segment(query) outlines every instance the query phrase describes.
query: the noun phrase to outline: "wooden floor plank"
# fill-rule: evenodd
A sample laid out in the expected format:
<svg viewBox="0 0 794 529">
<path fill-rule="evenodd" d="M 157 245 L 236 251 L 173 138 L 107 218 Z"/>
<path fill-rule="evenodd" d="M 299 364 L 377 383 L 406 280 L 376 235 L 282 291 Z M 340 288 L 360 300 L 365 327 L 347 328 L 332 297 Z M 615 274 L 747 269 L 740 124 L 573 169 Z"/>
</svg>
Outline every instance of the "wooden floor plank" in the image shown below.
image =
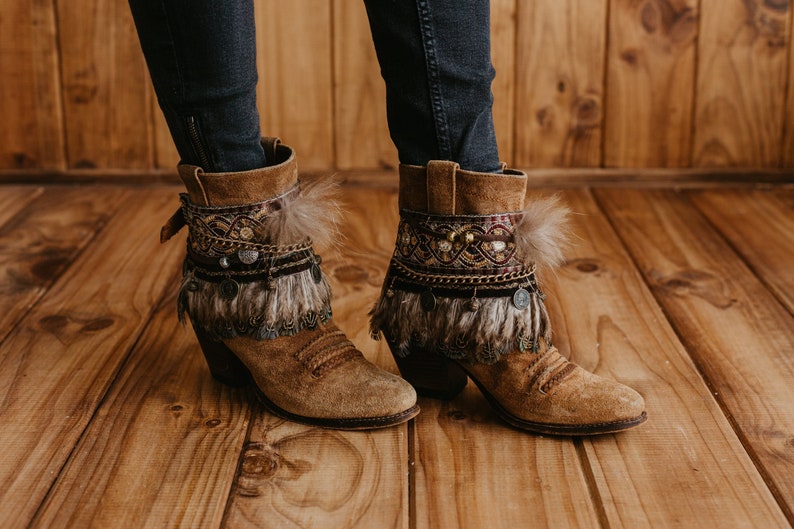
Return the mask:
<svg viewBox="0 0 794 529">
<path fill-rule="evenodd" d="M 511 429 L 497 418 L 475 386 L 470 382 L 465 391 L 451 402 L 421 399 L 422 413 L 416 420 L 413 444 L 415 448 L 415 473 L 413 493 L 415 504 L 415 527 L 419 529 L 442 528 L 514 528 L 519 527 L 548 528 L 595 528 L 599 526 L 596 507 L 591 498 L 582 467 L 573 442 L 569 439 L 544 438 Z"/>
<path fill-rule="evenodd" d="M 585 191 L 571 191 L 564 194 L 574 212 L 575 245 L 566 253 L 567 261 L 555 277 L 546 275 L 552 318 L 556 325 L 555 339 L 562 352 L 570 351 L 572 359 L 590 371 L 622 381 L 638 390 L 646 399 L 649 421 L 640 427 L 620 434 L 592 437 L 582 442 L 609 528 L 670 527 L 755 527 L 782 528 L 790 525 L 670 326 L 619 240 L 591 197 Z M 633 205 L 627 198 L 623 203 Z"/>
<path fill-rule="evenodd" d="M 363 432 L 340 432 L 299 425 L 278 419 L 265 412 L 256 414 L 244 452 L 241 468 L 224 525 L 225 529 L 260 528 L 362 528 L 408 529 L 408 450 L 407 425 Z M 323 270 L 329 277 L 334 294 L 334 319 L 369 360 L 386 369 L 397 372 L 387 350 L 369 339 L 367 312 L 374 302 L 385 272 L 384 252 L 381 245 L 391 238 L 391 233 L 385 234 L 381 222 L 384 208 L 393 207 L 393 194 L 368 190 L 345 188 L 346 210 L 341 228 L 343 245 L 339 250 L 323 252 Z"/>
<path fill-rule="evenodd" d="M 0 336 L 0 342 L 7 335 L 33 305 L 58 278 L 104 225 L 118 207 L 123 194 L 121 189 L 108 188 L 102 193 L 86 193 L 84 189 L 52 187 L 41 193 L 31 193 L 35 198 L 27 202 L 28 194 L 17 197 L 20 203 L 28 206 L 6 219 L 0 234 Z M 3 200 L 0 204 L 0 218 L 5 215 Z M 15 204 L 7 204 L 9 212 L 16 210 Z"/>
<path fill-rule="evenodd" d="M 794 317 L 780 305 L 705 219 L 679 194 L 669 191 L 646 192 L 602 190 L 597 195 L 688 351 L 703 372 L 710 386 L 745 439 L 754 458 L 771 481 L 788 515 L 794 512 L 794 454 L 790 448 L 794 433 Z M 759 207 L 749 196 L 742 204 L 749 208 Z M 786 240 L 780 240 L 782 255 L 793 250 L 784 248 Z M 738 218 L 723 225 L 736 227 Z M 770 230 L 771 240 L 775 240 L 774 230 Z"/>
<path fill-rule="evenodd" d="M 744 259 L 758 276 L 785 306 L 794 315 L 794 189 L 773 188 L 750 190 L 714 190 L 709 192 L 693 191 L 689 194 L 692 201 L 712 222 Z"/>
<path fill-rule="evenodd" d="M 39 196 L 44 192 L 44 187 L 38 186 L 13 186 L 9 185 L 0 187 L 0 225 L 1 233 L 5 232 L 3 225 L 6 222 L 21 210 L 27 206 L 27 204 Z M 5 246 L 0 246 L 1 249 Z"/>
<path fill-rule="evenodd" d="M 179 244 L 161 248 L 157 237 L 162 220 L 170 215 L 176 202 L 172 192 L 157 190 L 130 191 L 124 195 L 123 206 L 109 222 L 102 233 L 58 281 L 45 299 L 40 302 L 15 329 L 0 347 L 0 419 L 5 426 L 0 431 L 0 526 L 6 528 L 26 527 L 94 413 L 97 406 L 165 289 L 172 286 L 174 270 L 178 269 L 184 250 Z M 101 188 L 92 192 L 104 193 Z"/>
<path fill-rule="evenodd" d="M 120 527 L 218 528 L 221 522 L 248 426 L 249 410 L 247 395 L 241 390 L 231 390 L 212 379 L 191 330 L 177 322 L 175 297 L 171 294 L 153 317 L 64 469 L 31 527 L 66 527 L 95 528 Z M 177 274 L 172 274 L 173 283 L 178 281 Z"/>
</svg>

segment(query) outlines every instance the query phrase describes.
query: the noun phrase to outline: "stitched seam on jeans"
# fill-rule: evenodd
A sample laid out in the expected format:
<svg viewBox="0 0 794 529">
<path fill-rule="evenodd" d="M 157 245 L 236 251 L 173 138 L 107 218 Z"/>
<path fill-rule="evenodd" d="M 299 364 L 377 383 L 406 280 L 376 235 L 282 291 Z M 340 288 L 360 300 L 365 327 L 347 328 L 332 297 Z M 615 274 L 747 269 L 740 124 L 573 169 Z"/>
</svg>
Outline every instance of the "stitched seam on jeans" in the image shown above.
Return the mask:
<svg viewBox="0 0 794 529">
<path fill-rule="evenodd" d="M 417 0 L 417 8 L 420 24 L 420 28 L 425 56 L 428 86 L 437 138 L 439 158 L 445 160 L 451 159 L 451 149 L 448 125 L 440 85 L 438 60 L 434 46 L 434 35 L 429 4 L 424 0 Z"/>
</svg>

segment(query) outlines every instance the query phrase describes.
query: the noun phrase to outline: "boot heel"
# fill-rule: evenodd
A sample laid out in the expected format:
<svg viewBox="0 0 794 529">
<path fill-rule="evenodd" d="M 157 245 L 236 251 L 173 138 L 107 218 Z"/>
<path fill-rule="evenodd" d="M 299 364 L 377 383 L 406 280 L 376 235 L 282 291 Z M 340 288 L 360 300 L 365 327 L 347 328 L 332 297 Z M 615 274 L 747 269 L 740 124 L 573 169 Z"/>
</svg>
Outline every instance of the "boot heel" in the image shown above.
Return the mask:
<svg viewBox="0 0 794 529">
<path fill-rule="evenodd" d="M 233 352 L 221 342 L 213 340 L 210 336 L 205 333 L 194 328 L 201 348 L 213 378 L 226 385 L 237 388 L 247 386 L 251 380 L 249 371 Z"/>
<path fill-rule="evenodd" d="M 465 372 L 455 362 L 440 355 L 422 350 L 413 352 L 405 357 L 393 356 L 403 378 L 414 387 L 418 395 L 445 400 L 451 400 L 463 390 L 467 383 L 468 378 Z"/>
</svg>

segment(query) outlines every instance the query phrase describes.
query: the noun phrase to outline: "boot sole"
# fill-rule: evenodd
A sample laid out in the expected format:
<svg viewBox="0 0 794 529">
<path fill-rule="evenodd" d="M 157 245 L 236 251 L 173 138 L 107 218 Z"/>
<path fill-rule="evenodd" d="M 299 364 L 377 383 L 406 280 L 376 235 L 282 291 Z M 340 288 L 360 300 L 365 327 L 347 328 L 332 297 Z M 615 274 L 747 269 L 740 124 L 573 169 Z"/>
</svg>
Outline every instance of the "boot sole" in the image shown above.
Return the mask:
<svg viewBox="0 0 794 529">
<path fill-rule="evenodd" d="M 637 417 L 611 422 L 591 424 L 565 424 L 543 423 L 526 420 L 507 411 L 474 376 L 466 370 L 465 365 L 429 351 L 415 349 L 408 357 L 400 357 L 392 351 L 401 374 L 413 385 L 419 396 L 444 400 L 452 400 L 464 389 L 469 378 L 474 382 L 499 418 L 515 428 L 539 434 L 561 436 L 586 436 L 619 432 L 641 424 L 647 420 L 646 411 Z M 437 384 L 434 388 L 433 383 Z"/>
<path fill-rule="evenodd" d="M 271 401 L 260 389 L 257 385 L 252 382 L 255 393 L 261 404 L 272 414 L 280 418 L 305 425 L 322 427 L 327 429 L 342 430 L 364 430 L 377 429 L 401 424 L 417 416 L 420 412 L 419 406 L 415 405 L 408 409 L 397 414 L 387 416 L 360 418 L 320 418 L 308 417 L 291 413 L 281 408 Z"/>
<path fill-rule="evenodd" d="M 589 424 L 564 424 L 542 423 L 526 420 L 514 415 L 508 411 L 480 384 L 478 380 L 469 373 L 461 366 L 475 384 L 497 414 L 501 419 L 516 428 L 535 433 L 558 436 L 588 436 L 602 434 L 616 433 L 639 425 L 647 420 L 647 414 L 644 410 L 641 415 L 633 418 L 610 422 Z"/>
</svg>

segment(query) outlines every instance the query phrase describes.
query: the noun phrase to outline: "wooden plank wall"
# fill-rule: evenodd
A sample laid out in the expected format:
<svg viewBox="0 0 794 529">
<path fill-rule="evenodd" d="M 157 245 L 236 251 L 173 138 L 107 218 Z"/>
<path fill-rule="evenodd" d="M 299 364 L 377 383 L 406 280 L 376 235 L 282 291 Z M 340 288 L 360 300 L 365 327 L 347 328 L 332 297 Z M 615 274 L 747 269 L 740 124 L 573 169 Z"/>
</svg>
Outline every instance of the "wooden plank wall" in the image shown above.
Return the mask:
<svg viewBox="0 0 794 529">
<path fill-rule="evenodd" d="M 496 123 L 502 158 L 517 167 L 696 168 L 727 167 L 778 169 L 794 168 L 794 55 L 791 33 L 792 11 L 790 0 L 492 0 L 493 57 L 498 74 L 494 86 Z M 115 170 L 142 171 L 173 168 L 177 158 L 153 95 L 126 2 L 103 0 L 0 0 L 0 116 L 0 170 L 66 172 L 96 170 L 99 175 Z M 386 128 L 383 87 L 371 42 L 363 4 L 347 0 L 256 0 L 260 72 L 259 97 L 264 133 L 279 135 L 298 150 L 304 169 L 366 169 L 394 167 L 397 158 Z"/>
</svg>

